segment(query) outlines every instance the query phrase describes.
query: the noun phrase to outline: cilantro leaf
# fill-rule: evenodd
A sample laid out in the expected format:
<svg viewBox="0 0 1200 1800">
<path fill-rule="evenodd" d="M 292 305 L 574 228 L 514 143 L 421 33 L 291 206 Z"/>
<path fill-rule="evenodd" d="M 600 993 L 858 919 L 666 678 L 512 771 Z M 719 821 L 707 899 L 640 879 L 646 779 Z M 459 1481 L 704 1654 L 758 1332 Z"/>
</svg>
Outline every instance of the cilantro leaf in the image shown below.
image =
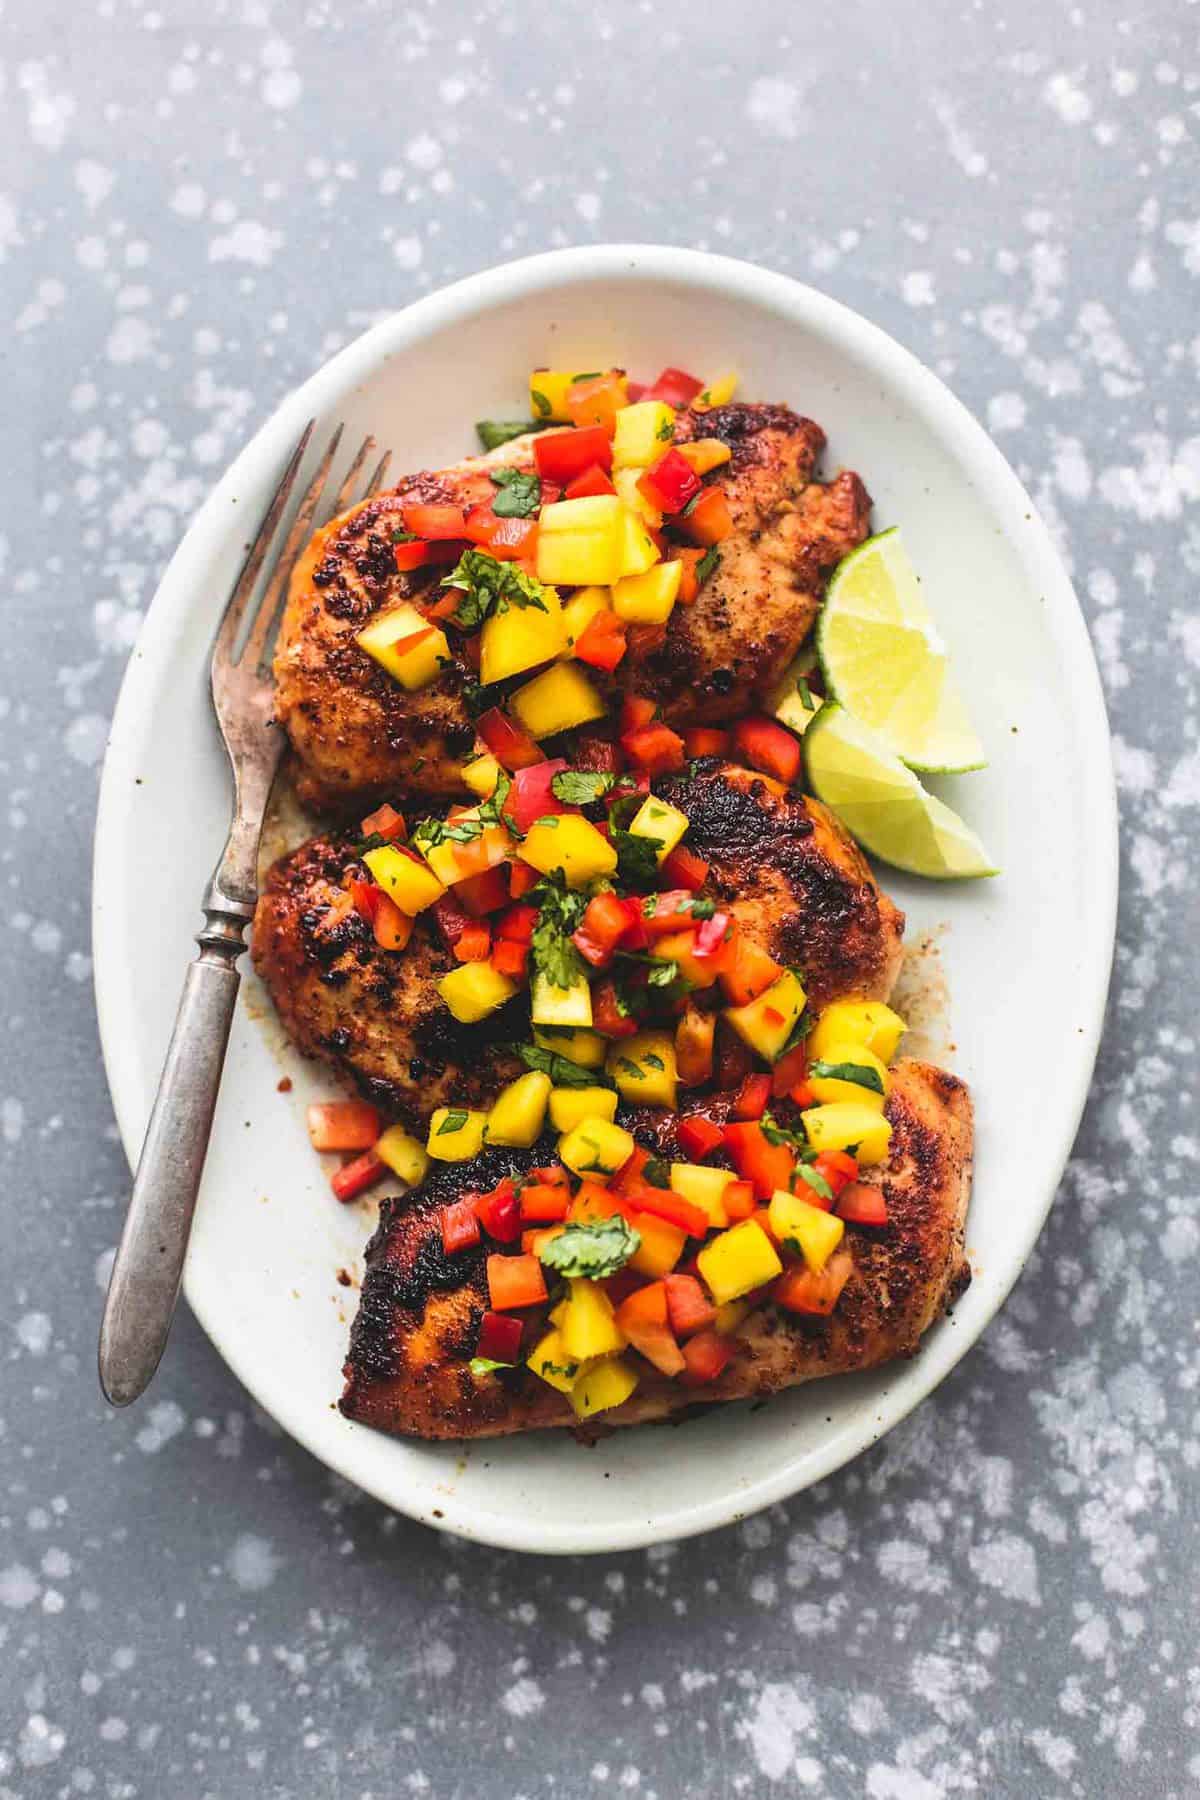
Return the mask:
<svg viewBox="0 0 1200 1800">
<path fill-rule="evenodd" d="M 762 1115 L 759 1124 L 764 1136 L 768 1142 L 774 1145 L 786 1145 L 802 1151 L 807 1148 L 807 1140 L 791 1129 L 781 1124 L 773 1115 L 768 1108 Z"/>
<path fill-rule="evenodd" d="M 562 872 L 556 871 L 554 875 L 543 877 L 527 895 L 529 902 L 539 906 L 539 918 L 531 939 L 531 953 L 535 969 L 551 985 L 561 988 L 571 988 L 585 973 L 582 959 L 571 939 L 571 934 L 580 922 L 587 903 L 586 897 L 567 888 Z"/>
<path fill-rule="evenodd" d="M 560 1053 L 532 1044 L 524 1044 L 517 1047 L 517 1052 L 528 1069 L 548 1074 L 555 1087 L 586 1088 L 597 1086 L 612 1087 L 611 1079 L 601 1070 L 586 1068 Z"/>
<path fill-rule="evenodd" d="M 548 419 L 553 410 L 552 403 L 544 393 L 531 387 L 530 396 L 535 410 L 541 419 Z"/>
<path fill-rule="evenodd" d="M 618 1272 L 640 1248 L 641 1237 L 620 1214 L 616 1214 L 607 1219 L 589 1223 L 570 1224 L 558 1235 L 542 1244 L 538 1252 L 539 1260 L 546 1266 L 565 1276 L 576 1278 L 602 1279 Z"/>
<path fill-rule="evenodd" d="M 513 1368 L 514 1364 L 505 1362 L 490 1358 L 477 1356 L 471 1359 L 469 1366 L 472 1374 L 478 1376 L 490 1373 L 498 1370 Z"/>
<path fill-rule="evenodd" d="M 835 1196 L 831 1185 L 825 1177 L 813 1167 L 802 1162 L 797 1164 L 793 1180 L 793 1191 L 795 1191 L 795 1178 L 801 1179 L 819 1198 L 831 1203 Z"/>
<path fill-rule="evenodd" d="M 648 887 L 656 880 L 658 871 L 657 853 L 663 840 L 632 833 L 618 827 L 612 827 L 610 840 L 618 856 L 618 877 L 629 887 Z"/>
<path fill-rule="evenodd" d="M 554 795 L 567 804 L 586 805 L 595 802 L 612 789 L 615 779 L 613 773 L 568 769 L 553 775 L 550 787 Z"/>
<path fill-rule="evenodd" d="M 695 576 L 698 584 L 702 584 L 720 565 L 720 553 L 716 545 L 711 545 L 697 564 L 695 570 Z"/>
<path fill-rule="evenodd" d="M 796 689 L 804 709 L 809 712 L 815 712 L 819 706 L 813 695 L 808 679 L 804 676 L 799 676 L 796 681 Z"/>
<path fill-rule="evenodd" d="M 675 961 L 655 959 L 649 968 L 647 976 L 647 987 L 666 989 L 671 987 L 679 976 L 679 967 Z M 647 1056 L 646 1061 L 661 1068 L 661 1060 Z"/>
<path fill-rule="evenodd" d="M 484 451 L 490 451 L 515 438 L 541 429 L 539 424 L 532 420 L 484 420 L 476 422 L 476 430 Z"/>
<path fill-rule="evenodd" d="M 480 811 L 480 815 L 448 821 L 430 817 L 420 820 L 412 831 L 412 843 L 423 850 L 435 847 L 446 842 L 466 844 L 481 836 L 486 823 Z"/>
<path fill-rule="evenodd" d="M 441 582 L 441 586 L 461 590 L 464 597 L 458 604 L 452 622 L 462 630 L 471 630 L 479 626 L 491 612 L 503 613 L 513 606 L 521 609 L 532 607 L 543 612 L 548 611 L 540 582 L 520 570 L 516 563 L 501 561 L 480 549 L 472 548 L 463 552 L 457 565 Z"/>
<path fill-rule="evenodd" d="M 466 1125 L 469 1116 L 467 1110 L 454 1109 L 447 1112 L 435 1135 L 439 1136 L 456 1133 Z"/>
<path fill-rule="evenodd" d="M 498 518 L 528 518 L 536 512 L 541 502 L 541 484 L 538 474 L 505 466 L 488 471 L 490 478 L 498 490 L 492 501 L 492 510 Z"/>
<path fill-rule="evenodd" d="M 878 1071 L 870 1066 L 853 1063 L 830 1063 L 819 1059 L 810 1065 L 809 1074 L 822 1078 L 846 1081 L 882 1095 L 884 1091 L 883 1081 Z"/>
</svg>

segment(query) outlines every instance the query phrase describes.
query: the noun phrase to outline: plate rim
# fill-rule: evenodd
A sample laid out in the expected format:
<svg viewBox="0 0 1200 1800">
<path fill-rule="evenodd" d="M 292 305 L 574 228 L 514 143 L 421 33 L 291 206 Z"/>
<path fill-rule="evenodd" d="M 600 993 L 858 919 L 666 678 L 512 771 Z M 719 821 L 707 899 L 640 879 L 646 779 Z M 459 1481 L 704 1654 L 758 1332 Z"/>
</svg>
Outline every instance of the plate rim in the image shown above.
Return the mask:
<svg viewBox="0 0 1200 1800">
<path fill-rule="evenodd" d="M 1074 1072 L 1045 1161 L 1041 1200 L 1025 1212 L 992 1292 L 993 1302 L 964 1334 L 946 1319 L 912 1364 L 899 1402 L 883 1394 L 868 1423 L 845 1426 L 796 1470 L 785 1460 L 737 1496 L 717 1495 L 616 1525 L 538 1518 L 493 1520 L 450 1493 L 440 1494 L 437 1510 L 421 1496 L 400 1494 L 380 1474 L 356 1467 L 353 1431 L 336 1442 L 300 1405 L 291 1410 L 261 1398 L 251 1361 L 229 1344 L 189 1265 L 183 1291 L 202 1328 L 242 1385 L 285 1431 L 324 1464 L 399 1512 L 470 1540 L 536 1553 L 612 1553 L 718 1529 L 821 1481 L 887 1434 L 945 1379 L 995 1317 L 1027 1263 L 1053 1203 L 1086 1105 L 1104 1023 L 1115 939 L 1119 873 L 1118 819 L 1110 731 L 1095 654 L 1071 579 L 1044 521 L 1014 470 L 978 420 L 937 375 L 888 333 L 847 305 L 789 276 L 712 253 L 655 244 L 607 244 L 554 250 L 491 267 L 426 295 L 370 327 L 320 366 L 269 414 L 212 489 L 166 566 L 149 605 L 118 690 L 100 782 L 93 854 L 92 918 L 93 978 L 102 1057 L 120 1135 L 131 1169 L 139 1155 L 137 1080 L 125 1043 L 135 1023 L 108 971 L 117 961 L 102 951 L 122 907 L 108 902 L 119 891 L 124 848 L 120 828 L 121 748 L 163 677 L 163 648 L 186 589 L 224 537 L 235 492 L 268 488 L 308 417 L 321 417 L 331 397 L 370 375 L 391 352 L 467 317 L 551 288 L 623 276 L 683 284 L 770 307 L 868 365 L 921 418 L 1004 520 L 1021 518 L 1026 530 L 1014 548 L 1040 585 L 1048 629 L 1072 675 L 1072 712 L 1092 775 L 1082 803 L 1090 822 L 1092 905 L 1088 940 L 1080 954 L 1080 995 L 1085 1009 Z"/>
</svg>

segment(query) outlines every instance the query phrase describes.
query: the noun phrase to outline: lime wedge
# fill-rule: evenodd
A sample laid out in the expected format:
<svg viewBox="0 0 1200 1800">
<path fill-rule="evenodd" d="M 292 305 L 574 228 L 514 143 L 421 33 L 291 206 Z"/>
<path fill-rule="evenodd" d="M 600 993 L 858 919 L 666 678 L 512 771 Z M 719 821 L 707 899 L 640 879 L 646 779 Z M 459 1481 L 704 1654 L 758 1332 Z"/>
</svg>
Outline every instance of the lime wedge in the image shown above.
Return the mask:
<svg viewBox="0 0 1200 1800">
<path fill-rule="evenodd" d="M 978 838 L 948 806 L 927 791 L 900 759 L 890 754 L 883 740 L 833 701 L 825 703 L 803 738 L 809 784 L 813 792 L 868 851 L 897 868 L 934 879 L 957 879 L 990 876 L 1000 872 Z"/>
<path fill-rule="evenodd" d="M 984 766 L 984 755 L 950 671 L 947 651 L 926 605 L 897 528 L 870 538 L 840 562 L 831 580 L 818 624 L 817 645 L 827 692 L 879 735 L 889 752 L 923 772 L 959 773 Z"/>
</svg>

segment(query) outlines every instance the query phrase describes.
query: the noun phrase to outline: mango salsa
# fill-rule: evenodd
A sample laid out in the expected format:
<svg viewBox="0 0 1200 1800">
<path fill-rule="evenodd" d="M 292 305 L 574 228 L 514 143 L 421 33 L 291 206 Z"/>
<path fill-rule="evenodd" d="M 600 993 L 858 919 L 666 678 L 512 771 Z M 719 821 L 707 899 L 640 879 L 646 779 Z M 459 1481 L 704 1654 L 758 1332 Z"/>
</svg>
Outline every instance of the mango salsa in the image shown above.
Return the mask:
<svg viewBox="0 0 1200 1800">
<path fill-rule="evenodd" d="M 452 661 L 446 636 L 437 626 L 430 628 L 429 623 L 411 603 L 403 602 L 370 621 L 357 635 L 356 642 L 400 684 L 410 691 L 427 686 Z M 409 648 L 405 648 L 405 640 L 413 640 Z"/>
<path fill-rule="evenodd" d="M 644 523 L 632 511 L 626 510 L 624 515 L 620 576 L 612 591 L 614 597 L 623 580 L 635 578 L 659 564 L 660 554 Z"/>
<path fill-rule="evenodd" d="M 758 998 L 741 1006 L 726 1009 L 724 1017 L 746 1044 L 766 1061 L 773 1062 L 779 1058 L 804 1009 L 806 996 L 798 977 L 787 969 Z"/>
<path fill-rule="evenodd" d="M 640 1212 L 635 1215 L 633 1223 L 641 1239 L 640 1246 L 631 1258 L 628 1266 L 639 1273 L 656 1279 L 669 1273 L 678 1264 L 687 1240 L 687 1235 L 682 1228 L 654 1215 Z"/>
<path fill-rule="evenodd" d="M 472 873 L 478 873 L 504 862 L 511 856 L 514 846 L 512 838 L 503 826 L 486 824 L 476 837 L 463 846 L 469 853 Z M 431 870 L 446 887 L 464 878 L 464 869 L 458 855 L 459 845 L 454 839 L 448 838 L 422 850 Z M 478 817 L 479 807 L 464 810 L 458 817 L 457 823 L 465 824 Z"/>
<path fill-rule="evenodd" d="M 585 1068 L 597 1069 L 603 1066 L 608 1041 L 595 1031 L 568 1027 L 542 1026 L 535 1025 L 533 1036 L 535 1044 L 542 1048 L 559 1054 Z"/>
<path fill-rule="evenodd" d="M 632 467 L 643 469 L 657 460 L 672 441 L 676 414 L 673 408 L 661 401 L 642 401 L 626 407 L 618 413 L 613 444 L 614 468 Z"/>
<path fill-rule="evenodd" d="M 674 560 L 667 562 L 657 562 L 642 573 L 629 574 L 616 583 L 612 591 L 612 604 L 617 616 L 631 623 L 663 624 L 670 616 L 678 596 L 683 566 L 681 562 Z"/>
<path fill-rule="evenodd" d="M 807 1082 L 816 1100 L 823 1104 L 840 1102 L 868 1106 L 877 1111 L 883 1112 L 889 1085 L 886 1064 L 862 1043 L 842 1041 L 830 1045 L 819 1060 L 810 1058 Z M 819 1072 L 822 1067 L 851 1069 L 865 1079 L 842 1078 Z M 878 1083 L 878 1089 L 866 1084 L 872 1079 Z"/>
<path fill-rule="evenodd" d="M 563 1343 L 561 1333 L 557 1328 L 553 1328 L 541 1338 L 527 1359 L 527 1366 L 544 1381 L 564 1394 L 570 1394 L 580 1369 L 578 1361 L 569 1355 Z"/>
<path fill-rule="evenodd" d="M 488 1114 L 486 1136 L 488 1143 L 516 1147 L 531 1147 L 543 1130 L 551 1087 L 550 1077 L 539 1071 L 531 1071 L 507 1085 L 494 1102 Z"/>
<path fill-rule="evenodd" d="M 602 612 L 611 610 L 609 589 L 599 586 L 588 586 L 577 591 L 561 609 L 566 641 L 562 655 L 569 656 L 592 618 Z"/>
<path fill-rule="evenodd" d="M 554 659 L 565 649 L 567 636 L 562 607 L 555 589 L 544 586 L 541 597 L 544 611 L 532 605 L 520 607 L 509 605 L 506 611 L 493 613 L 484 621 L 480 636 L 481 661 L 480 679 L 486 686 Z"/>
<path fill-rule="evenodd" d="M 810 1059 L 824 1059 L 830 1047 L 842 1042 L 862 1043 L 885 1063 L 890 1063 L 906 1028 L 905 1021 L 883 1002 L 872 1000 L 838 1000 L 824 1007 L 808 1041 Z"/>
<path fill-rule="evenodd" d="M 843 1221 L 833 1214 L 786 1190 L 776 1190 L 770 1202 L 768 1215 L 771 1232 L 782 1245 L 790 1245 L 800 1253 L 810 1268 L 819 1273 L 843 1239 L 845 1229 Z"/>
<path fill-rule="evenodd" d="M 612 480 L 622 501 L 630 512 L 643 524 L 656 530 L 662 528 L 663 514 L 645 495 L 638 486 L 644 470 L 638 466 L 614 469 Z"/>
<path fill-rule="evenodd" d="M 429 1157 L 419 1141 L 407 1133 L 402 1126 L 397 1125 L 386 1129 L 374 1144 L 374 1152 L 393 1172 L 397 1177 L 411 1187 L 419 1186 L 427 1172 Z"/>
<path fill-rule="evenodd" d="M 462 1023 L 476 1023 L 497 1009 L 517 992 L 517 983 L 500 973 L 489 962 L 471 962 L 460 965 L 438 980 L 438 990 L 453 1016 Z"/>
<path fill-rule="evenodd" d="M 555 370 L 548 368 L 538 368 L 531 371 L 529 379 L 530 416 L 539 423 L 558 422 L 568 425 L 571 421 L 567 400 L 570 389 L 579 378 L 575 373 L 565 370 Z"/>
<path fill-rule="evenodd" d="M 593 1015 L 590 986 L 585 976 L 580 975 L 571 987 L 559 987 L 535 970 L 531 980 L 531 1019 L 535 1026 L 586 1028 L 592 1025 Z M 562 1054 L 571 1054 L 563 1049 Z"/>
<path fill-rule="evenodd" d="M 690 823 L 687 815 L 669 803 L 650 794 L 642 804 L 627 827 L 631 834 L 645 837 L 657 841 L 656 860 L 661 863 L 682 839 Z"/>
<path fill-rule="evenodd" d="M 892 1128 L 880 1112 L 861 1104 L 834 1103 L 807 1110 L 801 1116 L 810 1145 L 817 1151 L 854 1148 L 859 1162 L 864 1165 L 880 1162 L 887 1156 Z"/>
<path fill-rule="evenodd" d="M 582 887 L 599 877 L 612 874 L 617 866 L 617 852 L 591 822 L 578 815 L 560 814 L 540 820 L 531 827 L 520 847 L 520 858 L 542 873 L 549 873 L 561 869 L 570 887 Z"/>
<path fill-rule="evenodd" d="M 782 1273 L 783 1265 L 770 1239 L 754 1219 L 747 1219 L 708 1242 L 697 1254 L 697 1266 L 717 1306 L 738 1299 Z"/>
<path fill-rule="evenodd" d="M 722 1198 L 726 1188 L 737 1178 L 732 1170 L 687 1163 L 672 1163 L 670 1182 L 671 1190 L 691 1203 L 702 1208 L 707 1215 L 710 1227 L 723 1229 L 730 1224 Z"/>
<path fill-rule="evenodd" d="M 510 704 L 518 719 L 532 737 L 539 739 L 569 730 L 604 715 L 605 704 L 588 678 L 575 663 L 559 663 L 520 688 L 510 696 Z"/>
<path fill-rule="evenodd" d="M 638 1386 L 639 1376 L 623 1358 L 613 1356 L 602 1359 L 581 1372 L 570 1392 L 570 1402 L 577 1416 L 583 1418 L 617 1407 L 630 1397 Z"/>
<path fill-rule="evenodd" d="M 599 585 L 609 586 L 622 575 L 626 511 L 617 495 L 598 495 L 544 505 L 540 511 L 536 559 L 537 578 L 544 583 L 575 586 Z"/>
<path fill-rule="evenodd" d="M 429 1157 L 442 1162 L 456 1162 L 468 1160 L 478 1155 L 483 1144 L 487 1115 L 481 1111 L 441 1107 L 435 1110 L 430 1118 L 426 1148 Z"/>
<path fill-rule="evenodd" d="M 667 1031 L 647 1030 L 614 1042 L 608 1053 L 606 1068 L 623 1099 L 630 1103 L 671 1108 L 675 1108 L 678 1078 L 673 1034 Z"/>
<path fill-rule="evenodd" d="M 574 1173 L 581 1176 L 595 1175 L 601 1179 L 618 1171 L 629 1159 L 636 1147 L 632 1135 L 622 1127 L 600 1118 L 590 1118 L 576 1126 L 558 1141 L 558 1158 Z"/>
<path fill-rule="evenodd" d="M 462 778 L 465 785 L 482 800 L 488 799 L 496 788 L 501 771 L 500 765 L 494 755 L 486 754 L 475 758 L 463 767 Z"/>
<path fill-rule="evenodd" d="M 598 1283 L 587 1279 L 571 1278 L 568 1283 L 568 1300 L 560 1327 L 563 1345 L 569 1357 L 584 1361 L 618 1352 L 625 1347 L 625 1340 L 615 1321 L 614 1308 L 605 1291 Z"/>
<path fill-rule="evenodd" d="M 376 882 L 405 914 L 411 917 L 433 904 L 445 894 L 445 887 L 426 863 L 405 851 L 390 845 L 383 845 L 366 852 L 362 859 Z"/>
<path fill-rule="evenodd" d="M 552 1127 L 561 1133 L 569 1132 L 586 1119 L 595 1118 L 611 1121 L 615 1118 L 617 1095 L 611 1088 L 600 1086 L 588 1087 L 558 1087 L 551 1090 L 549 1097 L 549 1116 Z"/>
</svg>

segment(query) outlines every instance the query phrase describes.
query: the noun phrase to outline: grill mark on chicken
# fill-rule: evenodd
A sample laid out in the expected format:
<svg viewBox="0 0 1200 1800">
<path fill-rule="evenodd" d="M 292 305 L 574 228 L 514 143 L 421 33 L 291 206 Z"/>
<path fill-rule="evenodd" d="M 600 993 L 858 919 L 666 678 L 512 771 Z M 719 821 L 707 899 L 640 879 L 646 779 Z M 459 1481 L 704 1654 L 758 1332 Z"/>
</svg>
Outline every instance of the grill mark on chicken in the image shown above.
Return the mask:
<svg viewBox="0 0 1200 1800">
<path fill-rule="evenodd" d="M 822 1320 L 764 1308 L 752 1314 L 736 1335 L 737 1355 L 718 1381 L 699 1391 L 665 1379 L 630 1352 L 642 1378 L 636 1395 L 602 1419 L 600 1429 L 667 1417 L 706 1402 L 761 1397 L 821 1376 L 869 1368 L 916 1352 L 923 1334 L 970 1280 L 961 1245 L 971 1170 L 972 1121 L 969 1094 L 960 1079 L 925 1064 L 903 1060 L 893 1067 L 886 1111 L 894 1129 L 888 1162 L 864 1173 L 885 1192 L 889 1224 L 872 1232 L 850 1227 L 845 1238 L 856 1268 L 833 1315 Z M 565 1398 L 522 1367 L 475 1379 L 467 1366 L 487 1299 L 485 1261 L 480 1252 L 449 1260 L 440 1250 L 440 1209 L 466 1191 L 491 1187 L 502 1175 L 521 1173 L 549 1154 L 545 1147 L 531 1151 L 490 1151 L 468 1166 L 440 1165 L 412 1204 L 388 1201 L 368 1250 L 360 1311 L 352 1329 L 341 1408 L 347 1416 L 389 1432 L 435 1438 L 466 1438 L 577 1424 Z M 537 1341 L 547 1308 L 528 1318 L 523 1354 Z"/>
</svg>

